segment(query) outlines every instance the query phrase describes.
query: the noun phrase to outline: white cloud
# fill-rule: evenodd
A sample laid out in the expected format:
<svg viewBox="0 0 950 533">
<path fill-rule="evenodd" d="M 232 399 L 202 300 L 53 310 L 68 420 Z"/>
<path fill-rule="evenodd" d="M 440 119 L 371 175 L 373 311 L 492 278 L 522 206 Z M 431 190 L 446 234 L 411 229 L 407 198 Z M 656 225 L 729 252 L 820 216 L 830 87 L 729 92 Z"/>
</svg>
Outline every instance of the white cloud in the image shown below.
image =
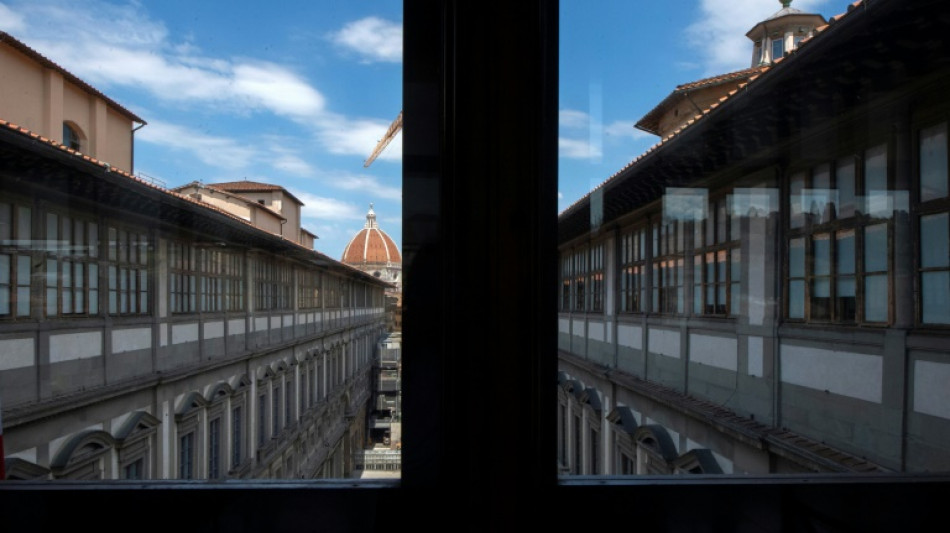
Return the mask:
<svg viewBox="0 0 950 533">
<path fill-rule="evenodd" d="M 752 42 L 744 35 L 757 23 L 767 18 L 782 8 L 775 2 L 756 0 L 733 0 L 726 2 L 719 0 L 700 0 L 695 21 L 685 29 L 687 41 L 696 51 L 706 75 L 719 74 L 750 67 L 752 58 Z M 793 7 L 807 13 L 813 12 L 828 0 L 798 0 Z"/>
<path fill-rule="evenodd" d="M 308 163 L 298 156 L 288 152 L 275 153 L 272 159 L 272 165 L 275 169 L 299 176 L 304 177 L 312 177 L 315 173 L 314 168 Z"/>
<path fill-rule="evenodd" d="M 318 196 L 313 194 L 291 189 L 287 189 L 305 204 L 302 210 L 302 217 L 324 221 L 345 220 L 360 220 L 365 219 L 365 212 L 355 205 L 337 199 Z"/>
<path fill-rule="evenodd" d="M 365 161 L 389 128 L 391 122 L 375 119 L 351 119 L 338 115 L 328 115 L 317 121 L 318 130 L 317 136 L 323 146 L 331 153 L 345 155 L 360 155 Z M 402 147 L 402 134 L 398 134 L 378 157 L 378 160 L 401 161 Z"/>
<path fill-rule="evenodd" d="M 242 59 L 203 57 L 192 44 L 172 42 L 164 25 L 150 19 L 139 4 L 117 6 L 94 1 L 86 4 L 83 9 L 73 9 L 49 2 L 36 1 L 18 6 L 19 15 L 28 44 L 81 78 L 95 85 L 109 86 L 118 85 L 138 88 L 163 101 L 218 105 L 247 112 L 264 111 L 291 118 L 306 118 L 322 112 L 325 104 L 323 96 L 305 80 L 287 67 L 268 62 Z"/>
<path fill-rule="evenodd" d="M 341 190 L 354 191 L 362 191 L 366 194 L 378 198 L 402 201 L 402 191 L 400 188 L 388 186 L 380 183 L 378 179 L 371 176 L 347 174 L 341 174 L 333 175 L 331 174 L 326 176 L 327 182 L 332 186 Z"/>
<path fill-rule="evenodd" d="M 634 123 L 626 121 L 615 121 L 604 128 L 605 133 L 608 137 L 619 138 L 629 138 L 635 140 L 654 136 L 653 135 L 634 127 Z"/>
<path fill-rule="evenodd" d="M 223 112 L 233 118 L 254 114 L 268 114 L 292 120 L 296 127 L 305 127 L 317 140 L 318 148 L 332 154 L 368 157 L 391 123 L 390 119 L 352 118 L 330 111 L 323 95 L 309 80 L 285 65 L 255 59 L 207 56 L 187 38 L 173 38 L 164 24 L 151 18 L 141 2 L 119 5 L 89 0 L 80 8 L 52 0 L 8 0 L 0 4 L 0 25 L 21 30 L 18 35 L 30 46 L 100 89 L 119 86 L 147 92 L 152 100 L 203 113 Z M 272 168 L 295 176 L 312 177 L 320 172 L 312 167 L 303 152 L 268 148 L 257 139 L 235 140 L 188 130 L 187 128 L 146 118 L 150 123 L 137 137 L 144 141 L 187 151 L 209 165 L 231 170 L 253 162 L 252 154 L 267 155 Z M 337 34 L 342 44 L 369 46 L 363 52 L 383 60 L 398 60 L 401 55 L 401 25 L 370 17 L 350 24 Z M 401 136 L 397 136 L 378 158 L 386 162 L 401 160 Z M 384 189 L 384 197 L 395 197 L 395 191 Z"/>
<path fill-rule="evenodd" d="M 563 109 L 559 111 L 559 127 L 563 128 L 574 129 L 587 128 L 590 122 L 590 118 L 588 114 L 582 111 L 567 109 Z"/>
<path fill-rule="evenodd" d="M 173 124 L 156 121 L 151 121 L 148 125 L 136 133 L 136 139 L 141 141 L 170 147 L 177 150 L 189 152 L 201 161 L 208 165 L 226 169 L 237 169 L 247 167 L 254 159 L 257 153 L 254 149 L 234 139 L 203 134 L 190 128 Z"/>
<path fill-rule="evenodd" d="M 559 157 L 580 159 L 587 158 L 596 158 L 602 155 L 601 150 L 596 147 L 592 148 L 590 144 L 587 140 L 571 139 L 563 137 L 558 138 Z"/>
<path fill-rule="evenodd" d="M 0 29 L 9 33 L 16 34 L 22 31 L 25 27 L 25 23 L 23 17 L 9 8 L 5 4 L 0 4 Z"/>
<path fill-rule="evenodd" d="M 402 62 L 402 44 L 403 32 L 401 24 L 376 17 L 367 17 L 347 24 L 339 31 L 331 34 L 330 39 L 339 46 L 355 52 L 362 57 L 364 62 Z"/>
</svg>

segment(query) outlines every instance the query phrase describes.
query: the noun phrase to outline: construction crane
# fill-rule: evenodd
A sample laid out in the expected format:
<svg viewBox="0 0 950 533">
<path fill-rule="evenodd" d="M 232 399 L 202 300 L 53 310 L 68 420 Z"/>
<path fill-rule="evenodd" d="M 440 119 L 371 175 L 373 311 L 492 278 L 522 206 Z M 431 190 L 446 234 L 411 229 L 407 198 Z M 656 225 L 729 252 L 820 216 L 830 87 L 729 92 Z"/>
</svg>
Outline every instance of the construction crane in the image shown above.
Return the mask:
<svg viewBox="0 0 950 533">
<path fill-rule="evenodd" d="M 378 143 L 369 157 L 363 164 L 364 168 L 369 167 L 373 161 L 377 158 L 402 128 L 402 119 L 403 113 L 401 110 L 396 118 L 388 128 L 383 138 L 378 141 Z"/>
</svg>

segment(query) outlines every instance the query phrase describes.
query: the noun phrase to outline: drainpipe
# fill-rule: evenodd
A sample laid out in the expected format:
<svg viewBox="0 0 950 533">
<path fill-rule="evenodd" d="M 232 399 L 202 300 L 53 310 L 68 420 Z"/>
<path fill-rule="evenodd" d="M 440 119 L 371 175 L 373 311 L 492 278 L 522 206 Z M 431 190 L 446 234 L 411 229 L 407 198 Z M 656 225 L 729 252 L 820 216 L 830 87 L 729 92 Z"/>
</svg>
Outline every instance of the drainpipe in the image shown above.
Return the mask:
<svg viewBox="0 0 950 533">
<path fill-rule="evenodd" d="M 130 167 L 129 171 L 134 175 L 134 156 L 135 152 L 134 143 L 134 136 L 135 132 L 145 126 L 147 124 L 144 122 L 131 130 L 132 145 Z"/>
</svg>

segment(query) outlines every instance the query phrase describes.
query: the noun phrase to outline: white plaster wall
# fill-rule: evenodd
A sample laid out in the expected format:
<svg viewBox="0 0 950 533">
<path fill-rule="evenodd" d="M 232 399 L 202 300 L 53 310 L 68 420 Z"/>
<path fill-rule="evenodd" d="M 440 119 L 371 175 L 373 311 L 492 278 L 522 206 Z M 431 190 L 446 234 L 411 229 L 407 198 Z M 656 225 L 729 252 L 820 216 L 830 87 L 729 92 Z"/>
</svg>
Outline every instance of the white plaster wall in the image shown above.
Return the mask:
<svg viewBox="0 0 950 533">
<path fill-rule="evenodd" d="M 31 366 L 35 364 L 35 343 L 33 338 L 23 338 L 21 339 L 10 339 L 0 341 L 0 371 L 8 370 Z"/>
<path fill-rule="evenodd" d="M 281 327 L 281 317 L 277 316 L 278 317 L 271 317 L 270 322 L 270 326 L 272 329 L 276 329 Z"/>
<path fill-rule="evenodd" d="M 72 333 L 55 335 L 50 335 L 50 351 L 49 355 L 51 363 L 67 361 L 100 356 L 102 355 L 102 336 L 101 332 L 96 331 L 92 332 Z"/>
<path fill-rule="evenodd" d="M 203 333 L 204 339 L 210 339 L 219 338 L 224 336 L 224 325 L 223 321 L 215 321 L 213 322 L 208 322 L 203 324 L 204 333 Z"/>
<path fill-rule="evenodd" d="M 763 338 L 756 336 L 750 336 L 747 340 L 748 369 L 747 371 L 748 375 L 759 377 L 764 377 L 764 365 Z"/>
<path fill-rule="evenodd" d="M 656 328 L 648 328 L 648 348 L 650 352 L 679 359 L 680 357 L 680 335 L 678 330 L 671 330 Z"/>
<path fill-rule="evenodd" d="M 690 361 L 736 372 L 738 367 L 737 342 L 735 338 L 695 334 L 690 334 L 689 341 Z"/>
<path fill-rule="evenodd" d="M 624 325 L 622 324 L 618 326 L 618 343 L 623 346 L 635 349 L 642 349 L 642 328 L 639 326 Z"/>
<path fill-rule="evenodd" d="M 198 340 L 198 323 L 193 323 L 191 324 L 177 324 L 172 326 L 172 344 L 178 344 L 188 342 L 193 342 Z"/>
<path fill-rule="evenodd" d="M 167 324 L 162 323 L 159 327 L 160 346 L 168 346 L 168 329 Z"/>
<path fill-rule="evenodd" d="M 559 326 L 559 333 L 570 333 L 570 320 L 565 318 L 561 318 L 558 322 Z"/>
<path fill-rule="evenodd" d="M 588 338 L 592 340 L 603 342 L 605 340 L 604 323 L 599 321 L 590 321 L 588 324 Z"/>
<path fill-rule="evenodd" d="M 919 360 L 914 362 L 914 386 L 913 407 L 914 411 L 950 420 L 950 364 Z"/>
<path fill-rule="evenodd" d="M 37 451 L 36 447 L 12 453 L 6 452 L 5 455 L 8 458 L 19 458 L 32 463 L 37 463 Z"/>
<path fill-rule="evenodd" d="M 584 325 L 584 321 L 579 319 L 575 319 L 572 321 L 573 333 L 574 335 L 582 337 L 586 337 Z"/>
<path fill-rule="evenodd" d="M 293 315 L 284 315 L 283 318 L 283 327 L 288 327 L 294 325 Z"/>
<path fill-rule="evenodd" d="M 230 335 L 239 334 L 243 334 L 245 331 L 245 320 L 241 319 L 232 319 L 228 321 L 228 331 Z"/>
<path fill-rule="evenodd" d="M 268 321 L 267 317 L 259 317 L 254 319 L 254 331 L 264 331 L 268 329 Z"/>
<path fill-rule="evenodd" d="M 143 349 L 147 349 L 151 348 L 151 328 L 136 328 L 134 329 L 113 330 L 112 335 L 112 353 L 114 354 Z"/>
<path fill-rule="evenodd" d="M 718 453 L 711 451 L 714 457 L 722 470 L 724 474 L 734 474 L 734 465 L 733 461 Z"/>
<path fill-rule="evenodd" d="M 877 403 L 881 403 L 883 363 L 880 356 L 800 346 L 781 343 L 781 381 L 818 390 L 826 390 L 833 393 Z"/>
</svg>

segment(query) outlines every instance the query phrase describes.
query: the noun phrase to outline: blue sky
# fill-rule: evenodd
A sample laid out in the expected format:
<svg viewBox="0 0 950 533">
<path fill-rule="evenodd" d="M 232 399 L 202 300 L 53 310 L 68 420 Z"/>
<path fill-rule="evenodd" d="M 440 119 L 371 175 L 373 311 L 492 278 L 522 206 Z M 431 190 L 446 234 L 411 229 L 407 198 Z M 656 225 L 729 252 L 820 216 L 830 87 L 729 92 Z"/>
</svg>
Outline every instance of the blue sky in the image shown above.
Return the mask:
<svg viewBox="0 0 950 533">
<path fill-rule="evenodd" d="M 756 24 L 783 8 L 777 0 L 666 0 L 661 2 L 561 0 L 560 51 L 559 213 L 568 207 L 659 141 L 658 137 L 636 129 L 632 126 L 679 85 L 711 76 L 751 67 L 752 43 L 744 34 Z M 794 0 L 791 7 L 828 17 L 845 11 L 849 2 L 842 0 Z"/>
<path fill-rule="evenodd" d="M 391 1 L 330 2 L 314 0 L 273 3 L 169 0 L 143 2 L 89 0 L 81 3 L 46 0 L 0 0 L 0 27 L 102 91 L 149 123 L 135 134 L 135 172 L 155 177 L 171 188 L 197 179 L 208 183 L 246 179 L 281 184 L 304 202 L 303 225 L 320 236 L 315 248 L 339 259 L 347 242 L 363 225 L 369 204 L 373 202 L 381 227 L 401 243 L 401 136 L 367 169 L 362 165 L 401 108 L 402 3 Z"/>
<path fill-rule="evenodd" d="M 382 228 L 401 245 L 401 136 L 367 169 L 362 164 L 401 108 L 402 4 L 397 1 L 332 2 L 323 0 L 265 2 L 171 0 L 153 1 L 90 0 L 78 3 L 55 0 L 0 0 L 0 27 L 121 103 L 149 123 L 136 133 L 135 171 L 158 179 L 171 188 L 197 179 L 208 183 L 246 179 L 281 184 L 305 203 L 303 225 L 320 236 L 315 248 L 338 259 L 350 237 L 362 227 L 369 202 L 373 203 Z M 635 129 L 632 125 L 679 84 L 748 66 L 751 60 L 751 45 L 744 35 L 754 24 L 782 8 L 776 0 L 671 0 L 656 2 L 561 0 L 561 46 L 559 212 L 654 144 L 659 139 Z M 795 0 L 792 7 L 829 16 L 846 10 L 844 0 Z"/>
</svg>

